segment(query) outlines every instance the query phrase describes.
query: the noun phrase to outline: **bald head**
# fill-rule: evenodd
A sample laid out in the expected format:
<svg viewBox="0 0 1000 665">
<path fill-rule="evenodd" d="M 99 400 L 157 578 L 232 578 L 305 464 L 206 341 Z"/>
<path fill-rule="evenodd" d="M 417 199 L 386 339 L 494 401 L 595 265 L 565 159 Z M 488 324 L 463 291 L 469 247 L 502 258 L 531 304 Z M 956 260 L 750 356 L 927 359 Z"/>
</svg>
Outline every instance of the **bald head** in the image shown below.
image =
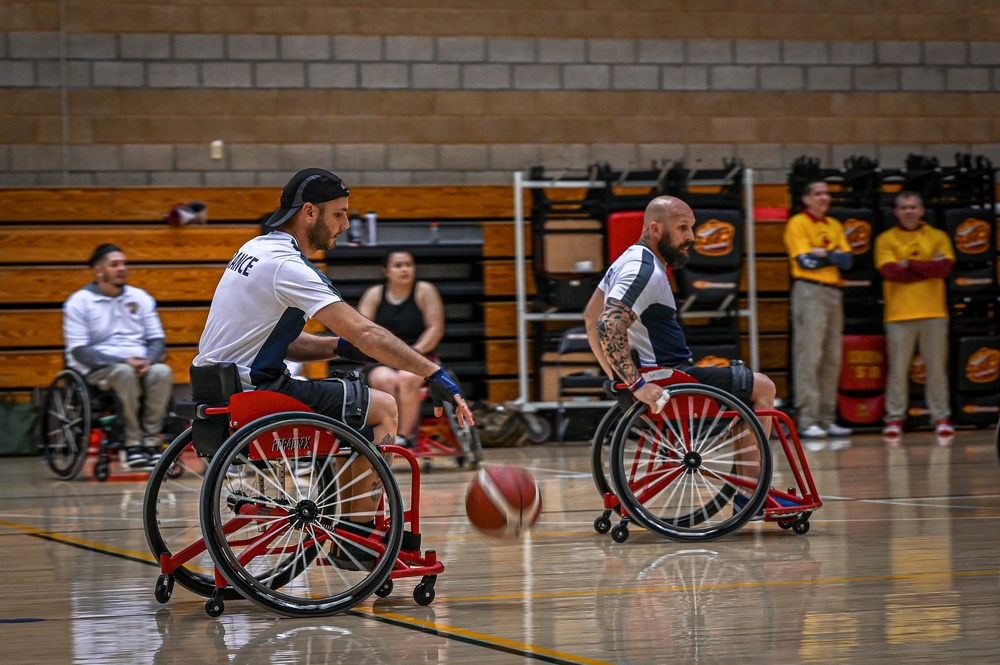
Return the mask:
<svg viewBox="0 0 1000 665">
<path fill-rule="evenodd" d="M 644 233 L 649 233 L 650 223 L 654 221 L 664 224 L 670 222 L 672 217 L 679 215 L 690 214 L 693 218 L 693 213 L 690 207 L 678 198 L 671 196 L 660 196 L 653 199 L 648 205 L 645 211 L 644 218 L 644 225 L 643 229 Z"/>
<path fill-rule="evenodd" d="M 673 196 L 659 196 L 652 200 L 645 210 L 642 236 L 641 240 L 667 264 L 675 268 L 680 268 L 687 262 L 689 250 L 693 245 L 693 237 L 694 216 L 692 209 L 683 201 Z"/>
</svg>

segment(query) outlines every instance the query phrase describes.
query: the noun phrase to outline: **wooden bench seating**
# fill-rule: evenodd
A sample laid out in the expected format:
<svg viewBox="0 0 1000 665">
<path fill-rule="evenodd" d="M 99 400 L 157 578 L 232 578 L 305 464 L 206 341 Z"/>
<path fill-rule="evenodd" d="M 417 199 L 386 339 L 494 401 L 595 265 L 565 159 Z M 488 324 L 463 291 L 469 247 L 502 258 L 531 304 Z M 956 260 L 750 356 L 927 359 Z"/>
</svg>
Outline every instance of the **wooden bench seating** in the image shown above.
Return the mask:
<svg viewBox="0 0 1000 665">
<path fill-rule="evenodd" d="M 91 280 L 92 274 L 86 263 L 94 247 L 103 242 L 115 242 L 127 249 L 131 270 L 130 283 L 149 291 L 158 301 L 168 341 L 168 359 L 178 383 L 187 383 L 187 367 L 195 351 L 218 279 L 236 248 L 259 232 L 259 219 L 276 205 L 280 187 L 163 188 L 139 187 L 135 188 L 52 188 L 0 189 L 0 395 L 24 397 L 31 389 L 47 385 L 62 366 L 61 306 L 67 296 Z M 353 189 L 350 202 L 357 211 L 378 210 L 381 219 L 402 221 L 441 220 L 482 220 L 482 284 L 463 285 L 470 292 L 481 290 L 483 321 L 474 325 L 464 323 L 448 334 L 461 338 L 477 336 L 485 340 L 485 358 L 478 360 L 489 374 L 487 398 L 499 402 L 516 397 L 516 327 L 513 198 L 510 186 L 452 186 L 444 187 L 362 187 Z M 755 226 L 758 252 L 757 277 L 759 293 L 762 366 L 776 381 L 782 394 L 787 360 L 788 274 L 782 241 L 783 221 L 759 221 Z M 174 205 L 195 200 L 207 204 L 209 224 L 169 227 L 163 217 Z M 345 298 L 356 299 L 356 284 L 345 285 Z M 779 199 L 778 189 L 766 188 L 765 198 Z M 527 270 L 528 294 L 534 294 L 533 275 Z M 531 253 L 531 236 L 526 232 L 525 247 Z M 317 376 L 323 369 L 318 364 L 308 372 Z"/>
</svg>

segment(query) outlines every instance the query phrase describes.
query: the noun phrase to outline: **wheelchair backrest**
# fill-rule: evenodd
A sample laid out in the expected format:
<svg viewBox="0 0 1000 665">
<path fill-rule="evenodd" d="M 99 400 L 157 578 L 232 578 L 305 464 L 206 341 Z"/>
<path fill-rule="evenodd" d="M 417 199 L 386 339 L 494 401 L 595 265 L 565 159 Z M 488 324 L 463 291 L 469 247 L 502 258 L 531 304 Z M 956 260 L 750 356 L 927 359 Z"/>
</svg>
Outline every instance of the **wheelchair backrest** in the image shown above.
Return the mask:
<svg viewBox="0 0 1000 665">
<path fill-rule="evenodd" d="M 221 363 L 200 367 L 192 366 L 189 373 L 191 382 L 193 400 L 199 405 L 205 405 L 211 407 L 224 406 L 228 404 L 232 396 L 242 392 L 242 386 L 237 367 L 234 363 Z M 194 446 L 199 455 L 209 457 L 215 453 L 229 435 L 230 431 L 228 414 L 220 414 L 194 419 L 192 426 L 192 436 Z"/>
</svg>

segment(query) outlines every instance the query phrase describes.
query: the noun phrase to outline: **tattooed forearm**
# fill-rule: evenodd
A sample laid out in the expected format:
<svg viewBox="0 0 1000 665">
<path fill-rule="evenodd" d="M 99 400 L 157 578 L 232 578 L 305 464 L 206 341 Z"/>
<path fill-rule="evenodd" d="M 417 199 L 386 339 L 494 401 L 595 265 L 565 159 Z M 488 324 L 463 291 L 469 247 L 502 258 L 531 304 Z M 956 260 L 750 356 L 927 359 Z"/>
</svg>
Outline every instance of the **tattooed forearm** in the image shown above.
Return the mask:
<svg viewBox="0 0 1000 665">
<path fill-rule="evenodd" d="M 600 344 L 605 356 L 621 380 L 630 384 L 639 378 L 639 373 L 631 358 L 630 349 L 627 333 L 628 329 L 637 318 L 634 312 L 619 300 L 614 298 L 609 298 L 595 326 Z"/>
</svg>

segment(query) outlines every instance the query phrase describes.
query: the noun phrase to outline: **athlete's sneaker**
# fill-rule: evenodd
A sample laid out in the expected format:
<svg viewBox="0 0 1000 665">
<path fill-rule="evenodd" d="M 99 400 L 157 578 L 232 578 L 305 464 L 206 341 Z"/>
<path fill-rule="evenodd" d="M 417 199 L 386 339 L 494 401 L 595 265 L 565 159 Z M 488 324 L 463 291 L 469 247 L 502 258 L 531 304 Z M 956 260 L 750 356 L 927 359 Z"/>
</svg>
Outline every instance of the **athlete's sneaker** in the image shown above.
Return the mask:
<svg viewBox="0 0 1000 665">
<path fill-rule="evenodd" d="M 800 433 L 800 436 L 804 438 L 824 438 L 828 435 L 826 430 L 817 425 L 812 425 Z"/>
<path fill-rule="evenodd" d="M 130 447 L 125 450 L 124 463 L 125 467 L 131 469 L 145 469 L 149 468 L 153 465 L 146 450 L 140 447 Z"/>
<path fill-rule="evenodd" d="M 835 423 L 831 423 L 826 428 L 826 433 L 832 437 L 846 437 L 852 435 L 852 429 L 840 426 Z"/>
<path fill-rule="evenodd" d="M 935 434 L 940 438 L 951 438 L 954 434 L 954 428 L 948 419 L 942 419 L 935 422 Z"/>
<path fill-rule="evenodd" d="M 328 558 L 330 562 L 342 570 L 357 571 L 373 571 L 376 559 L 375 553 L 354 542 L 342 538 L 331 543 L 331 553 Z M 363 536 L 371 536 L 375 525 L 361 525 L 344 520 L 337 525 L 340 529 Z"/>
<path fill-rule="evenodd" d="M 897 420 L 892 420 L 887 422 L 882 431 L 882 436 L 887 439 L 898 439 L 902 434 L 902 422 Z"/>
</svg>

